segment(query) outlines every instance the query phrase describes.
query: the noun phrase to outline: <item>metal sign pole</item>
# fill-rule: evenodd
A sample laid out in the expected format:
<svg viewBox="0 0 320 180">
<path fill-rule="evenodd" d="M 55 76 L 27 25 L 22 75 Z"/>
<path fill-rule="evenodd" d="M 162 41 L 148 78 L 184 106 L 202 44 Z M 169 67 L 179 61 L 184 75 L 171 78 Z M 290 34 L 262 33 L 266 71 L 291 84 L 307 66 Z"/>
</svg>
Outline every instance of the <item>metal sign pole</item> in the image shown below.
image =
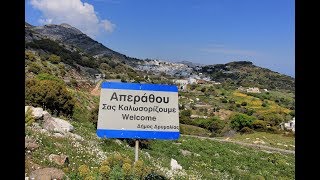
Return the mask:
<svg viewBox="0 0 320 180">
<path fill-rule="evenodd" d="M 139 161 L 138 160 L 138 152 L 139 146 L 139 142 L 137 139 L 135 142 L 135 162 Z"/>
</svg>

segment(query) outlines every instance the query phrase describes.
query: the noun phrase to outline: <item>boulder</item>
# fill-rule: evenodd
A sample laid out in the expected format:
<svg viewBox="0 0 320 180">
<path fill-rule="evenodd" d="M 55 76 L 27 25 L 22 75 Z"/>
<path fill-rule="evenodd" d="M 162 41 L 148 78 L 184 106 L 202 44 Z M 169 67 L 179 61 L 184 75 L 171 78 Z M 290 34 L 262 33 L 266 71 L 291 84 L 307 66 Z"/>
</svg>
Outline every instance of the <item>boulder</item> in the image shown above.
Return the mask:
<svg viewBox="0 0 320 180">
<path fill-rule="evenodd" d="M 185 156 L 191 155 L 191 152 L 189 151 L 180 149 L 181 153 Z"/>
<path fill-rule="evenodd" d="M 50 154 L 48 158 L 50 161 L 55 163 L 61 166 L 69 164 L 69 161 L 68 156 L 61 154 L 62 155 Z"/>
<path fill-rule="evenodd" d="M 84 138 L 77 134 L 72 133 L 68 133 L 68 136 L 75 139 L 76 140 L 83 141 L 84 139 Z"/>
<path fill-rule="evenodd" d="M 39 146 L 36 142 L 35 140 L 27 138 L 25 138 L 25 149 L 32 151 L 39 147 Z"/>
<path fill-rule="evenodd" d="M 58 132 L 64 134 L 67 132 L 73 131 L 74 129 L 74 127 L 68 122 L 59 118 L 56 118 L 52 117 L 45 120 L 42 125 L 43 128 L 49 131 Z"/>
<path fill-rule="evenodd" d="M 65 131 L 63 132 L 71 132 L 75 129 L 74 128 L 69 122 L 59 118 L 53 118 L 53 119 L 57 124 L 59 126 Z"/>
<path fill-rule="evenodd" d="M 32 113 L 35 119 L 41 119 L 43 116 L 43 109 L 39 107 L 31 109 L 33 110 L 33 113 Z"/>
<path fill-rule="evenodd" d="M 174 159 L 171 158 L 171 164 L 170 162 L 171 170 L 182 170 L 182 166 L 178 164 L 178 162 Z"/>
<path fill-rule="evenodd" d="M 58 179 L 62 180 L 65 175 L 65 174 L 62 170 L 55 168 L 45 168 L 41 169 L 38 169 L 31 172 L 29 176 L 30 179 L 38 180 L 45 178 L 50 178 L 50 180 L 53 179 Z"/>
<path fill-rule="evenodd" d="M 43 111 L 43 120 L 45 121 L 53 117 L 46 111 Z"/>
<path fill-rule="evenodd" d="M 53 137 L 60 138 L 64 138 L 65 136 L 63 134 L 59 133 L 55 133 L 54 132 Z"/>
<path fill-rule="evenodd" d="M 30 143 L 25 143 L 25 149 L 32 151 L 38 148 L 39 146 L 37 143 L 33 142 L 28 142 Z"/>
</svg>

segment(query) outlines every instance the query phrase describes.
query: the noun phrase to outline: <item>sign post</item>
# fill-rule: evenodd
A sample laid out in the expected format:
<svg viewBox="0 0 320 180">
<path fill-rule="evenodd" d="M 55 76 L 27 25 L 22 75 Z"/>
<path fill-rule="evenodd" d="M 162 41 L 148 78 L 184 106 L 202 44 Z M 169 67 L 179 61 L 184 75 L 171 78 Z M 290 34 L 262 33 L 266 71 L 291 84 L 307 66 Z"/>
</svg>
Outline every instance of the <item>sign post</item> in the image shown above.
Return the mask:
<svg viewBox="0 0 320 180">
<path fill-rule="evenodd" d="M 135 142 L 135 162 L 138 161 L 138 152 L 139 146 L 139 142 L 137 139 Z"/>
<path fill-rule="evenodd" d="M 97 134 L 99 137 L 112 138 L 129 138 L 136 139 L 135 154 L 135 162 L 138 158 L 138 148 L 139 144 L 138 139 L 154 139 L 173 140 L 178 139 L 180 135 L 179 128 L 178 87 L 174 85 L 149 84 L 110 82 L 103 82 L 101 85 L 101 90 L 97 129 Z"/>
</svg>

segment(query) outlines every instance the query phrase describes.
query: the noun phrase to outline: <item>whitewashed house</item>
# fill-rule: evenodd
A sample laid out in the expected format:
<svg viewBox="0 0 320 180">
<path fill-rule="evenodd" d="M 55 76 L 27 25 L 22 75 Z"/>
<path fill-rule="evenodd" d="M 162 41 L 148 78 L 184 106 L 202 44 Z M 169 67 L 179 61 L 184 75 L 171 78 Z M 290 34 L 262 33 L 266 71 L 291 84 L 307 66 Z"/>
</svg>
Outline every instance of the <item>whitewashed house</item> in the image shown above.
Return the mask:
<svg viewBox="0 0 320 180">
<path fill-rule="evenodd" d="M 188 79 L 188 83 L 191 84 L 196 84 L 197 82 L 198 81 L 194 78 L 190 77 Z"/>
<path fill-rule="evenodd" d="M 290 121 L 289 121 L 286 123 L 284 123 L 284 122 L 280 124 L 281 129 L 286 130 L 293 130 L 291 131 L 295 132 L 295 117 Z"/>
<path fill-rule="evenodd" d="M 186 79 L 177 79 L 172 81 L 177 85 L 178 85 L 179 90 L 184 91 L 188 90 L 187 89 L 187 85 L 189 84 L 189 81 Z"/>
</svg>

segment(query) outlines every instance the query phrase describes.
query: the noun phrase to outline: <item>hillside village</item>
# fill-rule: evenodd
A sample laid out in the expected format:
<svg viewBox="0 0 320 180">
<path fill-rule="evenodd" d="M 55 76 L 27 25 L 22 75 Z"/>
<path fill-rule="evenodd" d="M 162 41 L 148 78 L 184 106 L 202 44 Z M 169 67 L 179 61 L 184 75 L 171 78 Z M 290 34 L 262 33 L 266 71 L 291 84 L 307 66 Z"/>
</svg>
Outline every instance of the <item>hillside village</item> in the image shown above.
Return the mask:
<svg viewBox="0 0 320 180">
<path fill-rule="evenodd" d="M 123 55 L 99 44 L 75 28 L 67 24 L 57 25 L 33 26 L 26 23 L 25 74 L 26 74 L 25 121 L 26 130 L 25 137 L 25 167 L 26 179 L 130 179 L 294 179 L 295 165 L 295 103 L 294 78 L 289 77 L 254 65 L 249 61 L 236 61 L 225 64 L 205 65 L 196 65 L 147 59 L 143 60 Z M 140 140 L 139 161 L 134 162 L 134 141 L 130 139 L 108 139 L 98 138 L 96 134 L 101 82 L 118 82 L 159 84 L 172 84 L 178 87 L 180 139 L 174 141 L 148 140 Z"/>
</svg>

